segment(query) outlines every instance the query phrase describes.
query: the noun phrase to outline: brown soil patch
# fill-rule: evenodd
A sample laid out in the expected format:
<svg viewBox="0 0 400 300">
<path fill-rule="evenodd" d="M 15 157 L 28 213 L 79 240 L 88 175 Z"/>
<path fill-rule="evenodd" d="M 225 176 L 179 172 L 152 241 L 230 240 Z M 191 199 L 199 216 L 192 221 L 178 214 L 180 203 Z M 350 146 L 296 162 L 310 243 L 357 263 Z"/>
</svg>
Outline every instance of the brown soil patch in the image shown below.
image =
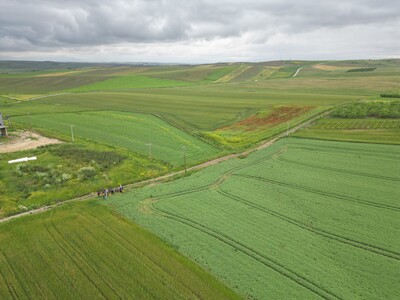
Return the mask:
<svg viewBox="0 0 400 300">
<path fill-rule="evenodd" d="M 65 72 L 59 72 L 44 74 L 37 75 L 37 77 L 54 77 L 68 75 L 78 73 L 81 71 L 67 71 Z"/>
<path fill-rule="evenodd" d="M 220 129 L 221 130 L 226 130 L 239 129 L 247 131 L 253 131 L 261 128 L 270 127 L 290 120 L 305 113 L 314 107 L 305 107 L 289 106 L 287 107 L 280 107 L 273 110 L 270 114 L 266 116 L 254 115 L 237 123 L 231 125 Z"/>
<path fill-rule="evenodd" d="M 4 141 L 0 142 L 0 153 L 14 152 L 37 148 L 38 147 L 51 144 L 56 144 L 63 143 L 59 140 L 45 137 L 33 132 L 25 131 L 21 131 L 19 132 L 14 132 L 15 135 L 11 135 Z"/>
<path fill-rule="evenodd" d="M 321 64 L 317 64 L 312 66 L 314 67 L 312 68 L 316 69 L 328 71 L 334 71 L 338 70 L 345 71 L 356 68 L 353 66 L 339 66 L 329 65 Z"/>
</svg>

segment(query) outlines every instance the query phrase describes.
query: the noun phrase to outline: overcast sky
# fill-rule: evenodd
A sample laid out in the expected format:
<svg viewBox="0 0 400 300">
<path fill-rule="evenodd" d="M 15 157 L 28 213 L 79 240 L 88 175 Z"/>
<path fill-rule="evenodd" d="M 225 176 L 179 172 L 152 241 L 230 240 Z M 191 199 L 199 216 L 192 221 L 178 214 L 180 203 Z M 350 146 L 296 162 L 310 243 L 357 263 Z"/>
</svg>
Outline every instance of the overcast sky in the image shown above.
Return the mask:
<svg viewBox="0 0 400 300">
<path fill-rule="evenodd" d="M 0 0 L 0 59 L 118 62 L 155 62 L 198 63 L 228 61 L 261 61 L 285 59 L 342 59 L 400 57 L 400 0 L 232 0 L 45 0 Z"/>
</svg>

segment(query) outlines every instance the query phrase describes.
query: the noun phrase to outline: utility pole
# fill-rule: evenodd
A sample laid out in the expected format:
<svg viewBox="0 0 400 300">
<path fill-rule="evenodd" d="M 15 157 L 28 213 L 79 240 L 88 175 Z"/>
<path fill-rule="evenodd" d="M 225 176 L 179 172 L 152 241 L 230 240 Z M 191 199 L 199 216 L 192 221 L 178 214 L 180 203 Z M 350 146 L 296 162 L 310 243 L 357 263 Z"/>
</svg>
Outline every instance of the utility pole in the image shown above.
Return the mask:
<svg viewBox="0 0 400 300">
<path fill-rule="evenodd" d="M 32 118 L 30 112 L 28 112 L 30 125 L 30 131 L 32 131 Z"/>
<path fill-rule="evenodd" d="M 149 143 L 147 144 L 146 144 L 148 148 L 148 156 L 150 160 L 151 158 L 151 149 L 152 145 L 153 144 Z"/>
<path fill-rule="evenodd" d="M 290 135 L 289 134 L 289 122 L 287 122 L 287 129 L 286 136 Z"/>
<path fill-rule="evenodd" d="M 185 146 L 182 146 L 182 150 L 184 163 L 185 173 L 187 172 L 186 157 Z"/>
<path fill-rule="evenodd" d="M 70 125 L 71 131 L 71 136 L 72 142 L 74 142 L 74 138 L 73 125 L 72 124 Z"/>
</svg>

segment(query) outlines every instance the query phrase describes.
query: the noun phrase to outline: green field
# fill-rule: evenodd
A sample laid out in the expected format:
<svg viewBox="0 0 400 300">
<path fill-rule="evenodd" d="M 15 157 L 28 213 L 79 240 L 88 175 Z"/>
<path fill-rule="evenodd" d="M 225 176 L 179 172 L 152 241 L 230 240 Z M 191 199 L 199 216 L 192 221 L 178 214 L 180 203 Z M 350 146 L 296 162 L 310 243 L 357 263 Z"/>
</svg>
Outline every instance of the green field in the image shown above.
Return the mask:
<svg viewBox="0 0 400 300">
<path fill-rule="evenodd" d="M 172 126 L 155 116 L 120 112 L 114 111 L 105 111 L 101 112 L 95 112 L 62 114 L 36 115 L 14 118 L 14 121 L 28 125 L 33 124 L 34 127 L 50 132 L 53 131 L 66 137 L 71 136 L 71 130 L 70 126 L 73 125 L 74 136 L 78 140 L 81 138 L 97 143 L 105 144 L 110 146 L 127 149 L 139 154 L 170 163 L 174 166 L 184 166 L 184 161 L 183 154 L 185 153 L 188 165 L 193 165 L 214 156 L 218 154 L 218 150 L 212 146 L 198 139 L 191 135 Z"/>
<path fill-rule="evenodd" d="M 94 144 L 82 143 L 64 143 L 21 152 L 5 153 L 0 153 L 0 217 L 3 217 L 47 205 L 92 193 L 103 189 L 159 176 L 171 170 L 171 165 L 143 157 L 125 150 L 98 144 Z M 38 160 L 25 163 L 8 164 L 8 160 L 36 156 Z M 1 137 L 0 142 L 7 143 L 7 139 Z"/>
<path fill-rule="evenodd" d="M 327 140 L 348 141 L 374 143 L 391 144 L 400 144 L 400 119 L 388 119 L 370 118 L 358 119 L 336 118 L 328 118 L 330 117 L 317 120 L 311 127 L 303 129 L 293 135 L 297 137 Z"/>
<path fill-rule="evenodd" d="M 255 63 L 227 63 L 196 65 L 98 64 L 0 61 L 0 109 L 13 137 L 17 130 L 29 130 L 60 139 L 65 143 L 0 155 L 0 218 L 122 185 L 127 187 L 124 192 L 102 200 L 73 201 L 40 214 L 23 217 L 0 225 L 0 298 L 86 299 L 109 298 L 162 299 L 219 299 L 240 297 L 250 299 L 399 299 L 398 279 L 400 275 L 400 188 L 400 106 L 396 98 L 384 98 L 399 95 L 400 59 L 325 61 L 278 61 Z M 302 123 L 308 126 L 262 150 L 251 152 L 198 171 L 183 172 L 158 184 L 129 184 L 160 176 L 222 156 L 256 148 L 262 142 Z M 6 161 L 27 156 L 37 156 L 37 160 L 13 165 Z M 0 137 L 0 149 L 15 139 Z M 311 123 L 305 121 L 323 116 Z"/>
<path fill-rule="evenodd" d="M 86 203 L 66 205 L 40 215 L 27 217 L 0 225 L 0 299 L 37 299 L 41 298 L 52 299 L 175 299 L 237 299 L 237 296 L 188 259 L 182 256 L 153 235 L 121 217 L 115 215 L 95 201 Z"/>
<path fill-rule="evenodd" d="M 293 139 L 284 139 L 271 147 L 244 158 L 225 162 L 170 183 L 139 189 L 111 199 L 109 203 L 120 213 L 132 219 L 155 233 L 218 277 L 245 297 L 283 299 L 294 298 L 397 299 L 400 295 L 397 284 L 400 269 L 399 216 L 400 177 L 398 172 L 400 159 L 398 146 L 373 145 Z"/>
<path fill-rule="evenodd" d="M 94 83 L 87 85 L 82 86 L 68 90 L 72 92 L 88 92 L 92 91 L 113 90 L 129 89 L 142 88 L 167 87 L 176 86 L 186 86 L 191 84 L 190 82 L 180 81 L 175 80 L 154 78 L 146 76 L 134 75 L 130 75 L 128 76 L 121 76 L 103 81 Z"/>
</svg>

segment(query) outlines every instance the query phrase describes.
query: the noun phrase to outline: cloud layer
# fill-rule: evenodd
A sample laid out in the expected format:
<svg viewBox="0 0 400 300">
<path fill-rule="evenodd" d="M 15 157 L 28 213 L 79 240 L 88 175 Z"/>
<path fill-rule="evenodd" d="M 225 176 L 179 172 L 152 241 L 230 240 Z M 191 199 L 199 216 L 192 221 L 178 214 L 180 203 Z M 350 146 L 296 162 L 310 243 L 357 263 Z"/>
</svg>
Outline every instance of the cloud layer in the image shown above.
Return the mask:
<svg viewBox="0 0 400 300">
<path fill-rule="evenodd" d="M 400 1 L 353 0 L 339 1 L 249 0 L 245 1 L 173 0 L 39 0 L 0 0 L 0 58 L 49 59 L 66 60 L 192 62 L 249 60 L 254 61 L 285 58 L 321 59 L 400 57 Z"/>
</svg>

